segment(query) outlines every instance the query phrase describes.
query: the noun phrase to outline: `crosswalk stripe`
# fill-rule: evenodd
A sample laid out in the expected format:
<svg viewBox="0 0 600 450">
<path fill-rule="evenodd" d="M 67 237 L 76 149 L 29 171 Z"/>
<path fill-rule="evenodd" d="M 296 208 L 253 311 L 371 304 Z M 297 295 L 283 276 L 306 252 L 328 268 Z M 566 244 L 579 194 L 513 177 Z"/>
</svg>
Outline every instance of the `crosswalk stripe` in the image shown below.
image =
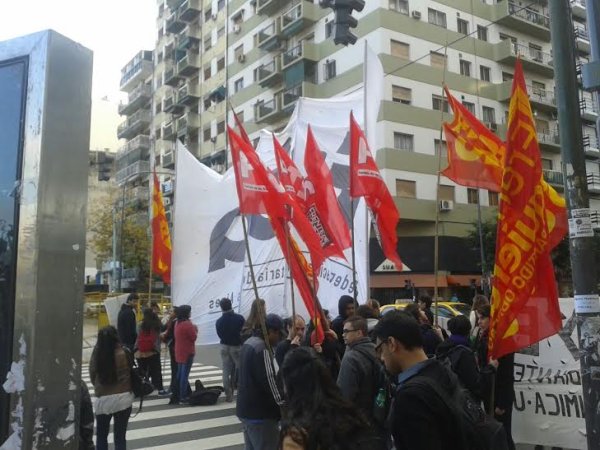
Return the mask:
<svg viewBox="0 0 600 450">
<path fill-rule="evenodd" d="M 194 441 L 186 445 L 185 443 L 170 444 L 158 446 L 148 447 L 148 450 L 204 450 L 237 448 L 244 443 L 243 434 L 237 433 L 235 434 L 230 434 L 208 438 L 200 439 Z"/>
<path fill-rule="evenodd" d="M 162 409 L 153 411 L 145 412 L 142 416 L 142 413 L 134 418 L 130 419 L 130 422 L 138 422 L 144 420 L 149 420 L 161 418 L 177 417 L 200 412 L 227 411 L 235 415 L 235 409 L 236 405 L 233 401 L 232 403 L 217 403 L 217 405 L 204 407 L 176 405 L 172 406 L 172 409 L 166 410 Z M 145 410 L 146 402 L 144 402 L 144 407 L 142 411 L 143 413 Z"/>
</svg>

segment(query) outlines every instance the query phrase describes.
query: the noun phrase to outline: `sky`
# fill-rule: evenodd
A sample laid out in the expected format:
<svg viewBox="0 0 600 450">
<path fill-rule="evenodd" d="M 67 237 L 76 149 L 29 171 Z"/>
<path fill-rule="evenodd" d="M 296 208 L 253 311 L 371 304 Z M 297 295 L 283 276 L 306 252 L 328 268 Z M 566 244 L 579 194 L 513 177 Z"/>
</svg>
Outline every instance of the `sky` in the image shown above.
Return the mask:
<svg viewBox="0 0 600 450">
<path fill-rule="evenodd" d="M 0 41 L 48 29 L 52 29 L 92 50 L 94 54 L 92 105 L 92 116 L 90 149 L 108 148 L 115 152 L 119 145 L 116 135 L 116 127 L 124 120 L 117 114 L 118 102 L 125 97 L 119 92 L 120 70 L 140 49 L 153 50 L 156 37 L 156 20 L 158 8 L 156 0 L 0 0 Z"/>
</svg>

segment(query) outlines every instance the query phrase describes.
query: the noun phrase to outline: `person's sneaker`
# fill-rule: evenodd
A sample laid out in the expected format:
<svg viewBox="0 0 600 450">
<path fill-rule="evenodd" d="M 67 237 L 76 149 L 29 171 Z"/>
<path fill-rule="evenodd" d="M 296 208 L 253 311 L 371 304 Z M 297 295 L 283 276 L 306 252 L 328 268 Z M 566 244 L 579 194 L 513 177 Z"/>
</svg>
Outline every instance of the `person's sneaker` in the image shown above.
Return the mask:
<svg viewBox="0 0 600 450">
<path fill-rule="evenodd" d="M 166 396 L 170 395 L 170 392 L 167 390 L 162 389 L 164 390 L 159 390 L 158 393 L 159 396 Z"/>
<path fill-rule="evenodd" d="M 180 403 L 178 404 L 189 405 L 189 398 L 185 398 L 187 399 L 182 399 L 178 402 Z"/>
</svg>

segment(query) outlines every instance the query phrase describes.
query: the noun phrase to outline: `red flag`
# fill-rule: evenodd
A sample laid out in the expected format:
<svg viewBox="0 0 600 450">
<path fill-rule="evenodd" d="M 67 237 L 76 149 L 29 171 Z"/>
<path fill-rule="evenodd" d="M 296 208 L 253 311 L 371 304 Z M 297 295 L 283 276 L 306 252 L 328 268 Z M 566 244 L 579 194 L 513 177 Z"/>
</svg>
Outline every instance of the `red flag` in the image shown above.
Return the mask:
<svg viewBox="0 0 600 450">
<path fill-rule="evenodd" d="M 543 182 L 540 154 L 534 122 L 521 65 L 519 59 L 516 64 L 509 113 L 506 154 L 499 212 L 494 279 L 489 337 L 489 357 L 495 359 L 535 343 L 559 331 L 562 325 L 555 279 L 550 254 L 554 242 L 558 239 L 559 228 L 556 221 L 557 214 L 561 216 L 560 206 L 548 197 L 548 190 Z"/>
<path fill-rule="evenodd" d="M 168 224 L 166 217 L 160 185 L 156 172 L 153 175 L 153 193 L 152 216 L 152 233 L 153 237 L 152 256 L 152 269 L 153 273 L 160 275 L 166 284 L 171 284 L 171 253 L 172 249 Z"/>
<path fill-rule="evenodd" d="M 372 213 L 375 220 L 376 234 L 386 257 L 393 262 L 398 271 L 402 271 L 402 263 L 397 252 L 397 236 L 396 229 L 399 218 L 399 214 L 393 199 L 382 177 L 370 151 L 365 135 L 351 113 L 350 118 L 350 194 L 352 198 L 363 197 Z"/>
<path fill-rule="evenodd" d="M 333 183 L 333 178 L 314 137 L 310 125 L 308 127 L 306 146 L 304 162 L 307 175 L 305 183 L 307 214 L 310 217 L 317 213 L 321 220 L 325 232 L 337 247 L 343 251 L 351 246 L 350 232 L 343 213 L 337 199 Z"/>
<path fill-rule="evenodd" d="M 239 136 L 247 143 L 251 146 L 253 147 L 252 143 L 247 133 L 236 112 L 232 109 L 236 126 L 239 130 Z"/>
</svg>

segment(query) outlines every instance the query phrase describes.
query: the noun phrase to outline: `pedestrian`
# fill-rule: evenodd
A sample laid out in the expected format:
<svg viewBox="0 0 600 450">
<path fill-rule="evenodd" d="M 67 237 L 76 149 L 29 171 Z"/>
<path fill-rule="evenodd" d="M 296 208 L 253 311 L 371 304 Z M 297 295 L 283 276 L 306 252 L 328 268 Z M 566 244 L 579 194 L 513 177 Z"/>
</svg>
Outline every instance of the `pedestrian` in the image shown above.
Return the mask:
<svg viewBox="0 0 600 450">
<path fill-rule="evenodd" d="M 242 343 L 255 334 L 256 330 L 260 329 L 261 325 L 261 316 L 263 319 L 266 315 L 266 310 L 265 301 L 262 299 L 256 299 L 252 302 L 250 312 L 242 328 L 241 337 L 242 335 Z"/>
<path fill-rule="evenodd" d="M 175 356 L 175 339 L 174 330 L 177 318 L 177 307 L 173 307 L 170 311 L 165 326 L 165 330 L 161 335 L 161 339 L 167 346 L 169 354 L 171 372 L 171 376 L 169 389 L 170 395 L 171 393 L 169 404 L 175 404 L 179 402 L 177 370 L 178 365 Z"/>
<path fill-rule="evenodd" d="M 346 351 L 342 359 L 337 382 L 343 397 L 357 407 L 370 424 L 372 449 L 386 449 L 388 440 L 384 426 L 374 417 L 374 410 L 375 400 L 379 392 L 380 384 L 385 378 L 384 370 L 376 354 L 375 345 L 368 336 L 368 328 L 367 321 L 358 315 L 354 315 L 346 320 L 343 330 L 346 347 Z"/>
<path fill-rule="evenodd" d="M 366 305 L 368 306 L 374 311 L 376 318 L 380 318 L 381 317 L 381 313 L 380 308 L 381 306 L 379 301 L 375 299 L 371 299 L 367 300 Z"/>
<path fill-rule="evenodd" d="M 281 372 L 286 394 L 286 407 L 280 435 L 280 447 L 284 450 L 347 450 L 372 449 L 369 426 L 367 420 L 357 408 L 344 398 L 321 358 L 310 347 L 300 347 L 289 352 L 284 360 Z"/>
<path fill-rule="evenodd" d="M 430 325 L 434 325 L 434 315 L 431 309 L 432 301 L 431 297 L 427 296 L 420 296 L 418 300 L 418 305 L 420 309 L 424 312 Z"/>
<path fill-rule="evenodd" d="M 360 305 L 356 310 L 356 315 L 361 317 L 365 319 L 367 323 L 368 333 L 369 337 L 370 337 L 375 326 L 378 322 L 380 315 L 368 304 Z"/>
<path fill-rule="evenodd" d="M 127 298 L 126 302 L 122 305 L 118 315 L 117 324 L 118 333 L 121 344 L 124 346 L 133 354 L 137 338 L 136 313 L 136 308 L 138 300 L 138 295 L 135 293 L 130 293 Z"/>
<path fill-rule="evenodd" d="M 266 337 L 261 330 L 256 330 L 253 336 L 247 339 L 241 348 L 236 412 L 237 416 L 242 423 L 245 446 L 245 450 L 274 450 L 278 449 L 279 435 L 278 422 L 280 418 L 280 407 L 283 403 L 282 391 L 278 383 L 276 366 L 270 349 L 274 348 L 281 339 L 284 325 L 282 320 L 278 315 L 269 314 L 262 318 L 256 317 L 259 321 L 263 320 L 266 328 Z"/>
<path fill-rule="evenodd" d="M 495 360 L 488 361 L 488 337 L 490 321 L 491 307 L 489 304 L 485 304 L 477 310 L 479 321 L 478 320 L 480 330 L 479 337 L 475 344 L 476 353 L 480 370 L 489 375 L 482 378 L 482 395 L 486 411 L 493 411 L 496 419 L 503 424 L 507 437 L 509 449 L 514 450 L 515 446 L 512 436 L 512 412 L 515 395 L 514 390 L 514 353 L 507 354 Z M 494 375 L 490 369 L 490 365 L 497 367 Z M 494 400 L 493 409 L 491 404 L 492 390 Z"/>
<path fill-rule="evenodd" d="M 346 319 L 355 314 L 355 301 L 353 297 L 346 295 L 344 295 L 339 298 L 338 303 L 338 311 L 339 315 L 333 320 L 331 324 L 331 328 L 336 333 L 340 347 L 340 356 L 344 353 L 345 347 L 343 336 L 343 325 Z"/>
<path fill-rule="evenodd" d="M 161 396 L 168 395 L 168 392 L 164 390 L 163 384 L 161 362 L 161 342 L 160 337 L 161 321 L 152 309 L 148 308 L 144 308 L 143 313 L 143 319 L 140 325 L 137 339 L 135 356 L 139 367 L 144 374 L 151 379 L 152 384 Z"/>
<path fill-rule="evenodd" d="M 489 300 L 486 296 L 481 294 L 478 294 L 474 296 L 472 303 L 472 307 L 469 318 L 470 319 L 471 327 L 472 331 L 471 336 L 475 341 L 479 333 L 478 320 L 478 315 L 477 311 L 485 305 L 489 305 Z"/>
<path fill-rule="evenodd" d="M 412 316 L 400 311 L 393 311 L 383 316 L 375 328 L 375 335 L 377 339 L 376 348 L 379 352 L 389 374 L 397 377 L 397 386 L 391 408 L 389 421 L 396 450 L 463 450 L 467 448 L 462 431 L 460 414 L 453 408 L 449 407 L 446 401 L 438 394 L 438 389 L 451 399 L 458 388 L 458 382 L 452 372 L 448 370 L 436 359 L 429 359 L 423 349 L 423 340 L 419 324 Z M 422 382 L 432 386 L 427 389 L 422 389 Z"/>
<path fill-rule="evenodd" d="M 112 326 L 108 326 L 101 329 L 98 333 L 97 341 L 91 356 L 89 369 L 90 379 L 94 387 L 96 399 L 95 409 L 96 421 L 96 450 L 108 450 L 108 436 L 111 419 L 114 417 L 113 429 L 115 450 L 126 450 L 126 434 L 128 422 L 131 413 L 134 396 L 131 390 L 131 370 L 133 363 L 133 356 L 120 343 L 117 330 Z"/>
<path fill-rule="evenodd" d="M 194 360 L 195 352 L 195 343 L 198 331 L 197 327 L 190 321 L 191 309 L 191 305 L 180 305 L 177 310 L 177 321 L 175 325 L 175 357 L 178 364 L 177 372 L 179 403 L 188 403 L 189 397 L 191 391 L 188 380 L 190 371 Z"/>
<path fill-rule="evenodd" d="M 222 311 L 222 315 L 216 322 L 216 330 L 217 334 L 220 339 L 220 352 L 222 361 L 223 371 L 222 375 L 226 401 L 233 402 L 233 393 L 236 383 L 236 374 L 239 369 L 239 364 L 240 352 L 242 343 L 241 338 L 241 331 L 245 321 L 243 316 L 234 312 L 232 308 L 231 300 L 227 298 L 223 298 L 220 302 L 220 306 Z"/>
<path fill-rule="evenodd" d="M 440 329 L 432 327 L 426 315 L 426 312 L 414 303 L 410 303 L 404 308 L 404 312 L 411 315 L 419 324 L 423 340 L 423 348 L 428 357 L 432 357 L 435 355 L 437 347 L 442 343 L 442 337 Z"/>
<path fill-rule="evenodd" d="M 298 315 L 289 318 L 287 330 L 288 334 L 286 339 L 281 341 L 277 346 L 275 351 L 275 355 L 277 363 L 281 367 L 285 356 L 291 349 L 299 347 L 302 343 L 306 328 L 306 323 L 302 317 Z"/>
</svg>

